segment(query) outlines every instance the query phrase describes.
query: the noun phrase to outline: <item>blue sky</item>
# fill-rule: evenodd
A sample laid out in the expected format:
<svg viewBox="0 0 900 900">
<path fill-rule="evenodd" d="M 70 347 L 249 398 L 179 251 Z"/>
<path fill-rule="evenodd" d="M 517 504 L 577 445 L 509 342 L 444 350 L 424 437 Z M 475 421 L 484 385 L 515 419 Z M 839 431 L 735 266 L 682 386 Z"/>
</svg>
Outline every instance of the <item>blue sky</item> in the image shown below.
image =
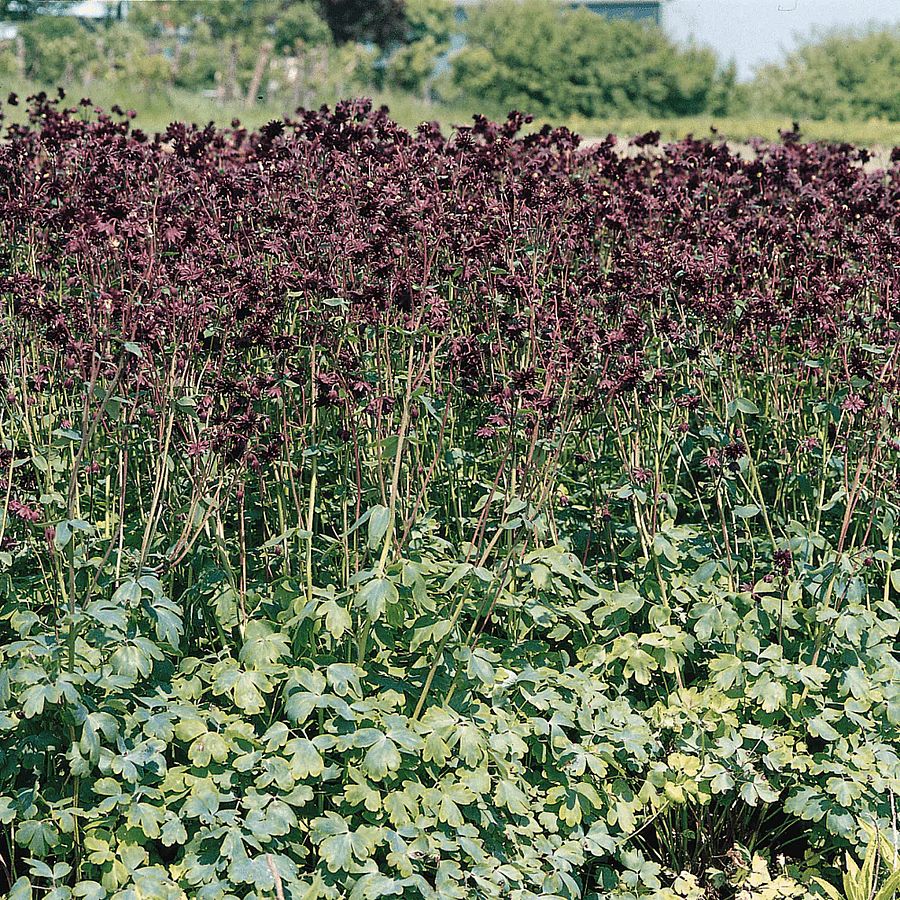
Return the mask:
<svg viewBox="0 0 900 900">
<path fill-rule="evenodd" d="M 692 36 L 699 42 L 713 47 L 722 59 L 735 59 L 741 79 L 750 77 L 757 65 L 779 60 L 794 46 L 797 35 L 805 36 L 815 29 L 852 26 L 859 27 L 869 24 L 900 24 L 900 0 L 667 0 L 664 6 L 664 25 L 671 36 L 683 40 Z"/>
</svg>

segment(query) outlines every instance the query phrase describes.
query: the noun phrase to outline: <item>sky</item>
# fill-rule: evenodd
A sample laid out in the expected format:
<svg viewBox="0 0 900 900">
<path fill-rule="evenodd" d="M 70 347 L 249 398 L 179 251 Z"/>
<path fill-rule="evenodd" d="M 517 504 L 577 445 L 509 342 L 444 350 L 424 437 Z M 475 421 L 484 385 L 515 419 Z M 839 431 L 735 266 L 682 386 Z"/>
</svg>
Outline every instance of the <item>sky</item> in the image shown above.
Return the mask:
<svg viewBox="0 0 900 900">
<path fill-rule="evenodd" d="M 781 59 L 794 46 L 797 35 L 807 36 L 815 29 L 827 29 L 837 27 L 861 27 L 871 23 L 900 25 L 900 0 L 666 0 L 663 13 L 665 29 L 673 37 L 684 41 L 692 36 L 700 43 L 711 46 L 723 60 L 734 59 L 741 79 L 750 78 L 756 66 Z"/>
</svg>

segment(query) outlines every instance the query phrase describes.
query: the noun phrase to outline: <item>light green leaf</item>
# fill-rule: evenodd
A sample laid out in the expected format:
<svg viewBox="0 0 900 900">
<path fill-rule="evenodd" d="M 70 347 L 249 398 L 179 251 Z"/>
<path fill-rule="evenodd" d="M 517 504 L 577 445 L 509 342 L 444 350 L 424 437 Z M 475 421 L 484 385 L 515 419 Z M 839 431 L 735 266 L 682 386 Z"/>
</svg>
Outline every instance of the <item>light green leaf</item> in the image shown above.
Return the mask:
<svg viewBox="0 0 900 900">
<path fill-rule="evenodd" d="M 137 581 L 132 579 L 128 579 L 119 586 L 112 596 L 112 602 L 128 606 L 132 606 L 140 600 L 141 596 L 141 588 Z"/>
<path fill-rule="evenodd" d="M 289 741 L 286 748 L 291 755 L 291 770 L 297 778 L 306 779 L 312 776 L 318 778 L 324 770 L 324 761 L 315 745 L 309 740 L 304 738 Z"/>
<path fill-rule="evenodd" d="M 390 519 L 390 513 L 388 507 L 380 504 L 372 507 L 368 522 L 368 536 L 367 545 L 369 549 L 374 550 L 379 548 L 384 537 L 387 531 Z"/>
<path fill-rule="evenodd" d="M 352 626 L 352 620 L 349 612 L 341 606 L 333 598 L 320 604 L 318 608 L 318 613 L 321 617 L 324 613 L 325 626 L 329 633 L 333 636 L 335 640 L 339 640 Z"/>
<path fill-rule="evenodd" d="M 395 585 L 387 578 L 382 577 L 374 579 L 366 583 L 357 594 L 356 603 L 360 606 L 365 606 L 369 620 L 375 622 L 383 613 L 388 605 L 396 603 L 400 597 Z"/>
<path fill-rule="evenodd" d="M 154 840 L 160 837 L 160 825 L 164 818 L 164 811 L 148 803 L 140 802 L 134 802 L 129 808 L 127 816 L 127 824 L 131 827 L 139 828 L 147 837 Z"/>
<path fill-rule="evenodd" d="M 377 781 L 384 779 L 389 773 L 399 769 L 402 761 L 400 753 L 393 741 L 385 735 L 380 735 L 379 739 L 371 745 L 365 755 L 362 766 L 364 772 Z"/>
<path fill-rule="evenodd" d="M 21 876 L 14 883 L 8 895 L 8 900 L 32 900 L 33 896 L 32 886 L 30 881 L 26 876 Z"/>
<path fill-rule="evenodd" d="M 64 520 L 58 523 L 56 527 L 54 540 L 57 548 L 61 549 L 65 548 L 71 539 L 72 535 L 72 530 L 68 521 Z"/>
<path fill-rule="evenodd" d="M 27 820 L 20 825 L 16 832 L 16 842 L 30 850 L 37 857 L 45 856 L 54 847 L 58 844 L 58 833 L 50 824 L 37 820 Z"/>
<path fill-rule="evenodd" d="M 476 678 L 486 685 L 490 685 L 494 683 L 495 677 L 495 672 L 493 662 L 497 661 L 497 655 L 480 648 L 469 654 L 467 669 L 468 678 Z"/>
<path fill-rule="evenodd" d="M 258 672 L 240 672 L 235 681 L 233 692 L 235 704 L 246 713 L 253 715 L 260 713 L 266 706 L 262 691 L 269 689 L 269 684 L 267 679 Z"/>
<path fill-rule="evenodd" d="M 81 900 L 103 900 L 107 895 L 106 889 L 99 883 L 95 881 L 79 881 L 73 888 L 73 895 Z"/>
</svg>

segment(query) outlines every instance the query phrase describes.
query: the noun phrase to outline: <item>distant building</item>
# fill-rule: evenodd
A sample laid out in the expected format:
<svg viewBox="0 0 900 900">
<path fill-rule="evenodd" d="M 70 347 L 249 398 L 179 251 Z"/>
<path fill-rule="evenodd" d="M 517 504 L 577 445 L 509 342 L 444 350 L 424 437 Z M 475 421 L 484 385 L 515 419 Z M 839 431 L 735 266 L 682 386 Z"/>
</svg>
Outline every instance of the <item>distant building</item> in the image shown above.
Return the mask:
<svg viewBox="0 0 900 900">
<path fill-rule="evenodd" d="M 580 6 L 611 19 L 625 19 L 650 21 L 658 25 L 662 22 L 662 0 L 579 0 L 568 4 L 574 7 Z"/>
<path fill-rule="evenodd" d="M 107 19 L 123 19 L 127 13 L 128 0 L 83 0 L 63 9 L 62 14 L 77 18 L 90 20 Z"/>
<path fill-rule="evenodd" d="M 662 8 L 664 0 L 547 0 L 560 5 L 574 8 L 582 7 L 611 19 L 626 19 L 640 21 L 647 21 L 659 25 L 662 20 Z M 460 18 L 464 17 L 466 7 L 473 7 L 481 4 L 484 0 L 454 0 Z"/>
</svg>

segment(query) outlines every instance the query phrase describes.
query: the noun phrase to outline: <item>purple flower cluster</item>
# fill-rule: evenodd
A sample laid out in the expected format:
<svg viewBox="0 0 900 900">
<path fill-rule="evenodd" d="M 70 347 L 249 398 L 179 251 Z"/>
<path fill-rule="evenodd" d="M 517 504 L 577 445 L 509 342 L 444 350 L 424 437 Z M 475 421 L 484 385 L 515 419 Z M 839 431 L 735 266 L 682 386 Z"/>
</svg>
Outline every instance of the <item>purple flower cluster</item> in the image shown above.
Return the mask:
<svg viewBox="0 0 900 900">
<path fill-rule="evenodd" d="M 214 452 L 227 464 L 259 471 L 298 450 L 298 434 L 327 415 L 336 423 L 330 438 L 345 443 L 367 428 L 380 439 L 397 430 L 405 385 L 464 410 L 468 437 L 500 447 L 519 436 L 571 429 L 575 420 L 671 394 L 686 437 L 709 401 L 702 384 L 722 359 L 736 360 L 747 379 L 789 376 L 821 396 L 837 386 L 846 418 L 874 416 L 898 386 L 900 163 L 885 171 L 868 171 L 863 153 L 848 145 L 803 144 L 793 132 L 780 143 L 732 150 L 720 140 L 691 138 L 664 146 L 649 132 L 622 154 L 612 137 L 587 147 L 565 128 L 523 133 L 529 118 L 515 112 L 501 125 L 480 118 L 446 136 L 434 122 L 409 133 L 365 100 L 302 113 L 258 130 L 173 125 L 163 134 L 145 135 L 124 114 L 115 116 L 41 95 L 32 99 L 29 125 L 10 125 L 0 151 L 0 290 L 9 311 L 0 328 L 0 385 L 7 409 L 20 412 L 44 393 L 108 389 L 127 398 L 129 420 L 164 439 L 173 375 L 186 399 L 168 440 L 197 461 Z M 744 445 L 729 435 L 700 454 L 707 471 L 737 470 Z M 21 354 L 23 337 L 35 351 Z"/>
<path fill-rule="evenodd" d="M 410 135 L 363 101 L 265 126 L 259 133 L 175 125 L 153 139 L 104 114 L 87 117 L 44 97 L 34 104 L 29 127 L 12 126 L 0 154 L 0 216 L 4 261 L 2 292 L 13 300 L 17 317 L 57 345 L 68 371 L 85 373 L 97 345 L 113 337 L 145 347 L 147 367 L 166 348 L 216 361 L 226 391 L 238 357 L 256 347 L 287 361 L 298 342 L 324 348 L 317 400 L 331 405 L 351 396 L 372 402 L 364 365 L 343 339 L 345 331 L 385 322 L 443 339 L 440 359 L 443 376 L 503 406 L 504 389 L 547 403 L 566 372 L 578 373 L 576 392 L 590 402 L 623 392 L 648 391 L 646 347 L 656 340 L 688 351 L 700 342 L 758 361 L 773 339 L 813 351 L 824 343 L 864 340 L 891 346 L 899 329 L 896 217 L 900 171 L 867 173 L 852 146 L 758 145 L 748 160 L 715 141 L 689 139 L 659 149 L 653 135 L 644 136 L 634 157 L 619 156 L 611 139 L 586 149 L 564 128 L 519 136 L 526 118 L 516 113 L 500 126 L 481 119 L 446 138 L 433 123 Z"/>
</svg>

